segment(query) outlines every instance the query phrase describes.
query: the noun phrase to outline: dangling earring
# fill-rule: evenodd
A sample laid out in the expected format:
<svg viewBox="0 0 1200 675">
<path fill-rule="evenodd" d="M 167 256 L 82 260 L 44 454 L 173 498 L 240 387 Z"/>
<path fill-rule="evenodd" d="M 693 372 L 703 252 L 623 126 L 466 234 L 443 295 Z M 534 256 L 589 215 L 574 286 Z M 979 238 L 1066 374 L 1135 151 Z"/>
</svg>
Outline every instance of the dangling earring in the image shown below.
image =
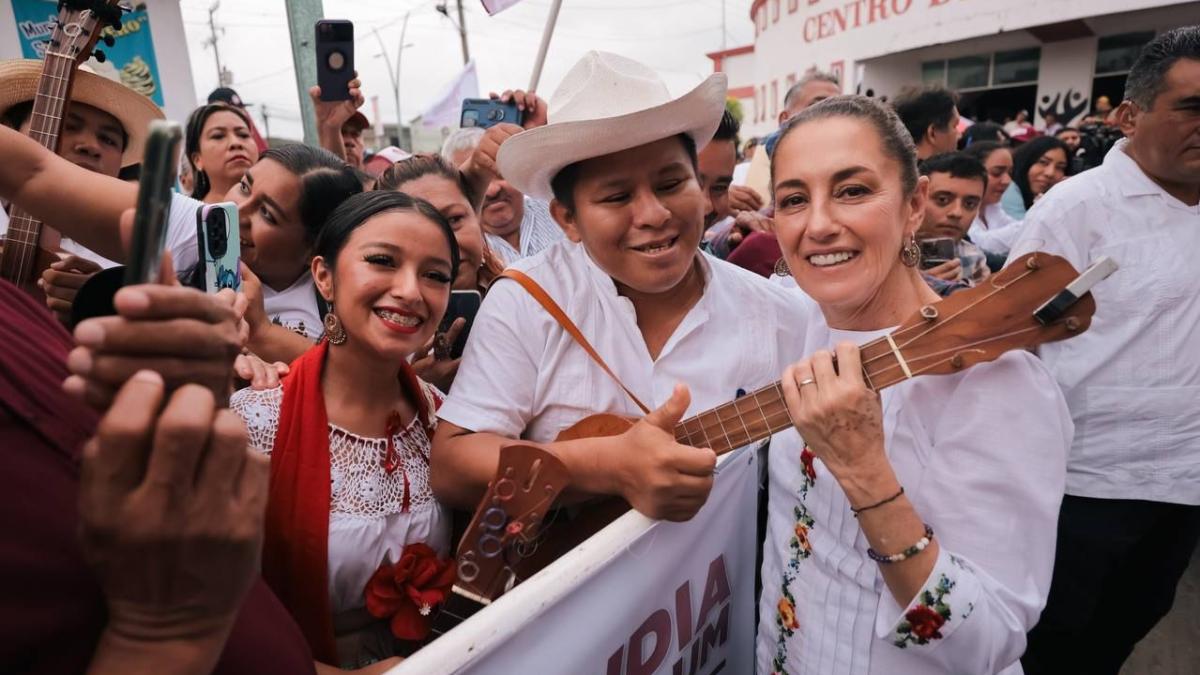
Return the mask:
<svg viewBox="0 0 1200 675">
<path fill-rule="evenodd" d="M 902 246 L 899 255 L 901 262 L 906 266 L 915 268 L 920 264 L 922 255 L 920 247 L 915 238 L 915 235 L 910 235 L 908 242 Z"/>
<path fill-rule="evenodd" d="M 334 312 L 331 304 L 329 310 L 325 316 L 324 321 L 325 335 L 331 345 L 341 345 L 346 343 L 347 339 L 347 335 L 339 319 Z"/>
<path fill-rule="evenodd" d="M 786 277 L 791 275 L 790 267 L 787 262 L 786 258 L 780 257 L 776 262 L 774 266 L 774 274 L 777 276 Z"/>
</svg>

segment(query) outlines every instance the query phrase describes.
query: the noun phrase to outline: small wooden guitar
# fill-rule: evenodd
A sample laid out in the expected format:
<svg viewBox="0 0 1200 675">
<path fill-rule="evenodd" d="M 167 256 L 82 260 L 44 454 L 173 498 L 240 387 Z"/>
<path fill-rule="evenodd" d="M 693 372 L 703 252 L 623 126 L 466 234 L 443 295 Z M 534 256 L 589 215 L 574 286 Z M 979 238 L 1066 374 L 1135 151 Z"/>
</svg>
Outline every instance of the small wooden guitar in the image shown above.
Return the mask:
<svg viewBox="0 0 1200 675">
<path fill-rule="evenodd" d="M 116 0 L 63 0 L 58 3 L 59 13 L 55 28 L 44 57 L 44 63 L 31 113 L 29 136 L 51 151 L 57 153 L 63 120 L 70 101 L 71 89 L 77 66 L 91 57 L 105 27 L 119 27 L 121 12 Z M 41 295 L 35 284 L 45 269 L 58 258 L 60 235 L 14 204 L 9 213 L 10 220 L 0 259 L 0 277 L 35 295 Z"/>
<path fill-rule="evenodd" d="M 1023 256 L 976 288 L 960 291 L 939 302 L 925 306 L 891 334 L 861 346 L 863 379 L 875 392 L 917 376 L 955 373 L 976 364 L 992 361 L 1013 349 L 1026 349 L 1078 335 L 1088 328 L 1095 310 L 1094 298 L 1074 281 L 1088 278 L 1087 287 L 1113 270 L 1116 265 L 1080 276 L 1066 260 L 1042 252 Z M 571 519 L 560 508 L 550 514 L 550 523 L 541 523 L 552 497 L 568 483 L 565 468 L 547 452 L 526 446 L 510 446 L 501 451 L 500 471 L 458 548 L 459 581 L 435 627 L 439 635 L 603 528 L 630 508 L 624 500 L 615 497 L 596 500 Z M 680 444 L 711 448 L 719 455 L 769 437 L 792 426 L 779 381 L 721 406 L 680 422 L 673 433 Z M 637 420 L 609 414 L 589 416 L 559 434 L 557 440 L 612 436 L 626 432 Z M 498 485 L 527 485 L 534 475 L 544 490 L 522 500 L 499 498 L 513 489 L 496 490 Z M 513 447 L 521 449 L 525 462 L 514 461 Z M 535 474 L 521 467 L 533 467 L 532 458 L 540 458 Z"/>
</svg>

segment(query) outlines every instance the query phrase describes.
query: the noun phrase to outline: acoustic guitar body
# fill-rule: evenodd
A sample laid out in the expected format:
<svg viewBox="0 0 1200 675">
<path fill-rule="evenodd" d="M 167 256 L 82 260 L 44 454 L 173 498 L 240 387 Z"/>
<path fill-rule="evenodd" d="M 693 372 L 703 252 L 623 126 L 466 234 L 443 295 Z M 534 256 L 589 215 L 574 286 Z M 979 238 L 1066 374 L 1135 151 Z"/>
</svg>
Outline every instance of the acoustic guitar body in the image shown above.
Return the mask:
<svg viewBox="0 0 1200 675">
<path fill-rule="evenodd" d="M 4 278 L 20 288 L 32 297 L 40 304 L 45 305 L 45 294 L 37 284 L 45 270 L 49 268 L 51 264 L 62 259 L 62 254 L 39 247 L 27 269 L 15 269 L 15 264 L 8 268 L 0 269 L 0 278 Z M 6 244 L 0 238 L 0 259 L 1 261 Z M 1 263 L 0 267 L 5 267 Z"/>
<path fill-rule="evenodd" d="M 615 436 L 626 432 L 635 424 L 637 420 L 610 414 L 597 414 L 586 417 L 558 434 L 555 441 L 563 441 Z"/>
</svg>

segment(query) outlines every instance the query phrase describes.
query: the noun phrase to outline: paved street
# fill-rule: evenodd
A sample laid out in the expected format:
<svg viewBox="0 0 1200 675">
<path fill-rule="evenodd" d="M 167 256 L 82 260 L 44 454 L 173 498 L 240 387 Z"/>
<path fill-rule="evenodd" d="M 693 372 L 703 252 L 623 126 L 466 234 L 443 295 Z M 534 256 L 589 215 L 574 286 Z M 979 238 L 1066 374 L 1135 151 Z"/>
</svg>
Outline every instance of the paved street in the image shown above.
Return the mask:
<svg viewBox="0 0 1200 675">
<path fill-rule="evenodd" d="M 1192 564 L 1179 585 L 1173 610 L 1138 647 L 1130 660 L 1122 670 L 1120 675 L 1200 675 L 1200 548 L 1193 556 Z"/>
</svg>

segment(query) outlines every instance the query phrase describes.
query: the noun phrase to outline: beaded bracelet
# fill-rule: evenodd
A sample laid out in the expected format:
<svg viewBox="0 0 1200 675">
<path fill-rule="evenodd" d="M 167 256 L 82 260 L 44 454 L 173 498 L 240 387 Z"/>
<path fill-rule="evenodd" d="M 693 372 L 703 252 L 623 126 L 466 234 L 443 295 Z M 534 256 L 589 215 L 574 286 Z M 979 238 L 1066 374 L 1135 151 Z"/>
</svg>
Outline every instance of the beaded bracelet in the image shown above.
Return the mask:
<svg viewBox="0 0 1200 675">
<path fill-rule="evenodd" d="M 928 547 L 934 536 L 934 531 L 928 524 L 924 524 L 924 536 L 912 546 L 899 553 L 885 556 L 868 547 L 867 553 L 871 560 L 881 564 L 890 564 L 904 561 L 916 555 Z"/>
</svg>

